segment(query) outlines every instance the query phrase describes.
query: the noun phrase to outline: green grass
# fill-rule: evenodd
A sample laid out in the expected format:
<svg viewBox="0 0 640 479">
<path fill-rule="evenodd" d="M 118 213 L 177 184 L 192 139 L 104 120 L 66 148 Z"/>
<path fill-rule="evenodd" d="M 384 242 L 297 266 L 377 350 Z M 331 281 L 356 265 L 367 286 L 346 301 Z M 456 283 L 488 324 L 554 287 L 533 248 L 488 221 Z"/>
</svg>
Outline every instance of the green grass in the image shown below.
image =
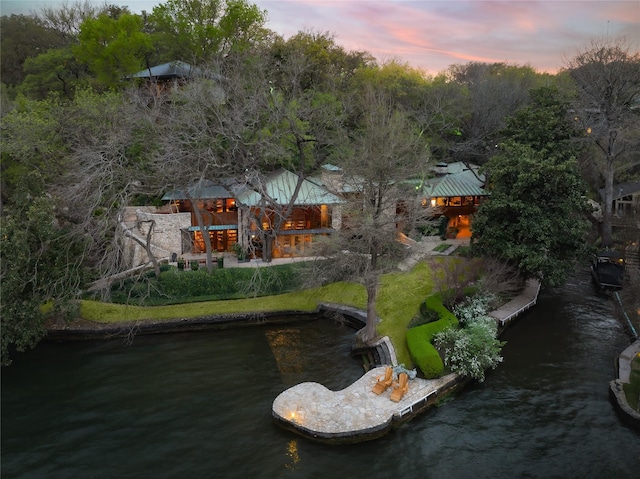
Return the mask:
<svg viewBox="0 0 640 479">
<path fill-rule="evenodd" d="M 447 250 L 452 245 L 450 245 L 446 243 L 442 243 L 433 248 L 433 251 L 439 252 L 443 252 Z"/>
<path fill-rule="evenodd" d="M 627 384 L 623 384 L 623 389 L 629 406 L 636 411 L 640 411 L 639 407 L 640 397 L 640 356 L 637 355 L 631 363 L 630 382 Z"/>
<path fill-rule="evenodd" d="M 91 321 L 102 323 L 115 323 L 128 321 L 153 320 L 167 320 L 181 318 L 191 318 L 211 315 L 215 315 L 262 311 L 313 311 L 320 302 L 329 301 L 361 308 L 366 304 L 366 293 L 362 287 L 354 284 L 337 283 L 320 288 L 279 295 L 231 300 L 209 301 L 150 307 L 125 305 L 85 300 L 81 302 L 80 313 L 82 318 Z"/>
<path fill-rule="evenodd" d="M 147 320 L 165 320 L 249 312 L 276 311 L 313 311 L 322 302 L 342 304 L 366 310 L 366 292 L 363 286 L 352 283 L 335 283 L 323 287 L 280 295 L 241 299 L 213 301 L 149 307 L 105 303 L 87 300 L 81 302 L 80 313 L 82 318 L 93 322 L 106 323 Z M 376 304 L 377 315 L 382 319 L 378 326 L 378 333 L 382 336 L 389 336 L 396 350 L 398 362 L 410 366 L 411 361 L 406 342 L 406 332 L 409 321 L 418 313 L 420 305 L 432 291 L 433 285 L 430 265 L 421 261 L 409 272 L 387 274 L 382 277 Z"/>
</svg>

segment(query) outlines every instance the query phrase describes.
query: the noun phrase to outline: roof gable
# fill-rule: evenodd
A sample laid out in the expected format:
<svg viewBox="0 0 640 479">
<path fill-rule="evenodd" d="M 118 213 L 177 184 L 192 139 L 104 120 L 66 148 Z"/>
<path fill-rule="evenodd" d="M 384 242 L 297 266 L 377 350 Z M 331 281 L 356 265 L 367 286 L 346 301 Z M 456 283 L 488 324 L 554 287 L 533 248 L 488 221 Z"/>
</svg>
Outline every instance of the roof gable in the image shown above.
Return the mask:
<svg viewBox="0 0 640 479">
<path fill-rule="evenodd" d="M 464 175 L 448 175 L 443 177 L 434 179 L 428 181 L 423 190 L 426 197 L 444 197 L 467 196 L 487 196 L 488 192 L 484 190 L 478 182 L 471 181 Z"/>
<path fill-rule="evenodd" d="M 215 199 L 232 198 L 233 194 L 228 189 L 221 185 L 208 180 L 203 180 L 189 186 L 186 190 L 174 190 L 166 193 L 162 198 L 163 201 L 175 200 L 198 199 Z"/>
<path fill-rule="evenodd" d="M 199 74 L 199 69 L 196 68 L 182 61 L 172 61 L 139 71 L 130 77 L 133 78 L 181 78 L 190 77 Z"/>
<path fill-rule="evenodd" d="M 264 194 L 278 204 L 283 205 L 291 203 L 299 176 L 284 169 L 281 169 L 267 176 L 264 183 L 263 188 Z M 307 206 L 325 204 L 336 204 L 341 203 L 341 200 L 321 186 L 308 179 L 303 179 L 301 187 L 297 196 L 293 204 L 296 206 Z M 263 196 L 260 192 L 253 190 L 246 190 L 238 194 L 237 200 L 244 205 L 252 207 L 261 205 Z"/>
<path fill-rule="evenodd" d="M 479 166 L 472 164 L 468 165 L 463 162 L 455 162 L 446 165 L 446 174 L 427 180 L 423 189 L 425 196 L 430 197 L 480 196 L 487 196 L 490 194 L 484 189 L 485 175 L 479 173 Z"/>
</svg>

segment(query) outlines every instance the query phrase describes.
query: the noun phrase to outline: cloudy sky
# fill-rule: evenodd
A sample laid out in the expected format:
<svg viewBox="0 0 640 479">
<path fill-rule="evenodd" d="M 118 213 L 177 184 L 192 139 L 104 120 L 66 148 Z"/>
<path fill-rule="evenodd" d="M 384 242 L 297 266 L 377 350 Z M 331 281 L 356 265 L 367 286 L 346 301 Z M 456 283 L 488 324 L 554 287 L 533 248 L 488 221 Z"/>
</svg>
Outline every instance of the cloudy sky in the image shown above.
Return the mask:
<svg viewBox="0 0 640 479">
<path fill-rule="evenodd" d="M 602 36 L 625 36 L 640 49 L 640 1 L 596 0 L 507 0 L 503 1 L 457 0 L 442 1 L 416 0 L 255 0 L 251 1 L 268 12 L 268 27 L 287 38 L 301 30 L 334 33 L 337 42 L 348 50 L 367 50 L 380 61 L 395 58 L 432 73 L 442 71 L 452 64 L 472 61 L 528 64 L 541 71 L 553 72 L 562 66 L 564 58 L 572 56 L 576 50 L 587 45 L 590 39 Z M 54 7 L 62 0 L 0 0 L 0 14 L 27 13 L 45 5 Z M 106 3 L 128 6 L 133 12 L 150 11 L 162 0 L 110 0 Z M 91 0 L 100 5 L 103 1 Z"/>
</svg>

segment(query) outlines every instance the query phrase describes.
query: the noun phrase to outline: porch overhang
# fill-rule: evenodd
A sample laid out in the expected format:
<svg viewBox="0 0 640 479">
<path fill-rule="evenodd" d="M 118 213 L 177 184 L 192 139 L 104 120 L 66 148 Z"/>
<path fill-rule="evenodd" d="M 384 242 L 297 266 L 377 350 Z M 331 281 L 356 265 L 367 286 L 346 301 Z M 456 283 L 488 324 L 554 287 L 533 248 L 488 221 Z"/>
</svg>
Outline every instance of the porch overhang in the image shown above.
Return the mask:
<svg viewBox="0 0 640 479">
<path fill-rule="evenodd" d="M 212 231 L 236 230 L 238 230 L 238 225 L 236 224 L 232 224 L 230 225 L 209 225 L 204 227 L 205 230 Z M 201 231 L 201 227 L 199 226 L 191 226 L 187 229 L 190 231 Z"/>
</svg>

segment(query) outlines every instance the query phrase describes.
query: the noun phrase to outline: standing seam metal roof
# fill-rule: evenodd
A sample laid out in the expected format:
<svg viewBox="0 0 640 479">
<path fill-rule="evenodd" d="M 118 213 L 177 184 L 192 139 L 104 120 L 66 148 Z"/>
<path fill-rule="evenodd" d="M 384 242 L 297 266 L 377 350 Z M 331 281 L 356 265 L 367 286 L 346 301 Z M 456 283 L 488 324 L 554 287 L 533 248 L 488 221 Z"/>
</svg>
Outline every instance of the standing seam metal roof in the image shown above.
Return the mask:
<svg viewBox="0 0 640 479">
<path fill-rule="evenodd" d="M 283 169 L 281 169 L 268 176 L 264 185 L 264 192 L 278 204 L 283 205 L 290 203 L 298 180 L 298 175 Z M 297 197 L 293 204 L 297 206 L 307 206 L 325 204 L 337 204 L 343 202 L 339 198 L 320 186 L 307 179 L 304 179 Z M 262 194 L 256 191 L 247 190 L 238 194 L 237 201 L 246 206 L 260 206 L 262 203 Z"/>
<path fill-rule="evenodd" d="M 455 174 L 451 175 L 447 175 L 443 177 L 434 179 L 428 181 L 424 188 L 424 194 L 428 197 L 444 197 L 467 196 L 487 196 L 490 194 L 482 188 L 479 181 L 473 182 L 463 174 Z"/>
</svg>

